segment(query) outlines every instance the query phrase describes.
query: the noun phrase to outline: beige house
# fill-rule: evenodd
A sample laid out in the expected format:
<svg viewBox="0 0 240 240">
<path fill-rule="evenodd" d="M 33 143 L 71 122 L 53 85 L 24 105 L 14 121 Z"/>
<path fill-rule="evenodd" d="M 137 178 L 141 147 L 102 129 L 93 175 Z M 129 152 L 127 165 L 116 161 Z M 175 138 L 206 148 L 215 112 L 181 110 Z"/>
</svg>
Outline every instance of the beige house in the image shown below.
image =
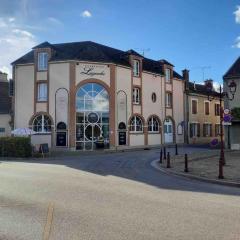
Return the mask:
<svg viewBox="0 0 240 240">
<path fill-rule="evenodd" d="M 143 147 L 163 144 L 184 143 L 184 82 L 181 76 L 174 71 L 174 66 L 165 60 L 157 61 L 145 58 L 133 50 L 123 51 L 89 41 L 60 44 L 52 44 L 45 42 L 35 47 L 28 53 L 13 63 L 13 73 L 15 85 L 15 115 L 14 128 L 30 127 L 39 134 L 32 137 L 33 143 L 47 143 L 54 148 L 63 148 L 91 150 L 100 148 Z"/>
<path fill-rule="evenodd" d="M 205 84 L 196 84 L 189 81 L 189 71 L 184 69 L 183 74 L 186 83 L 185 110 L 185 117 L 187 125 L 185 128 L 185 132 L 186 142 L 190 144 L 211 144 L 215 145 L 220 140 L 220 108 L 219 93 L 215 91 L 210 92 L 212 93 L 207 92 L 206 84 L 209 83 L 213 84 L 212 80 L 206 80 Z M 217 139 L 218 141 L 212 141 Z"/>
<path fill-rule="evenodd" d="M 5 136 L 10 136 L 11 134 L 11 99 L 9 86 L 9 82 L 7 76 L 7 74 L 0 71 L 0 137 Z"/>
</svg>

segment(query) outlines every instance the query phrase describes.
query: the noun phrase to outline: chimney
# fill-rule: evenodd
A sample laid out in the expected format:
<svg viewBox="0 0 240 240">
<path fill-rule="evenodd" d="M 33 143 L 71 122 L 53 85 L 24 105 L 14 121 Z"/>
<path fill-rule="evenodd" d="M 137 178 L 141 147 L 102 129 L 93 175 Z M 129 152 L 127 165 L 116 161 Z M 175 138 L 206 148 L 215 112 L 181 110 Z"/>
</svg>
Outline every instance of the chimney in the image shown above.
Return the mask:
<svg viewBox="0 0 240 240">
<path fill-rule="evenodd" d="M 5 73 L 0 71 L 0 82 L 4 82 L 8 81 L 7 77 L 7 73 Z"/>
<path fill-rule="evenodd" d="M 183 70 L 182 71 L 183 78 L 185 81 L 185 90 L 189 90 L 189 70 L 185 69 Z"/>
<path fill-rule="evenodd" d="M 206 79 L 204 82 L 205 87 L 210 91 L 211 90 L 212 92 L 213 88 L 213 80 L 211 79 Z"/>
</svg>

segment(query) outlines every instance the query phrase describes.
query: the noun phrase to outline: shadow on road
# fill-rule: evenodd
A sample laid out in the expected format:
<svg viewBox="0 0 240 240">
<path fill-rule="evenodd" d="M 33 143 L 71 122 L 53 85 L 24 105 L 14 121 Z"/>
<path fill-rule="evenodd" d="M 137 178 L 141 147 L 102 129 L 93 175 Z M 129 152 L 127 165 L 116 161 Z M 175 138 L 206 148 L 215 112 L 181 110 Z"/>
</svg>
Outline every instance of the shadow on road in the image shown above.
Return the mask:
<svg viewBox="0 0 240 240">
<path fill-rule="evenodd" d="M 104 154 L 92 153 L 88 155 L 79 153 L 79 155 L 71 156 L 65 156 L 62 152 L 62 156 L 43 159 L 37 159 L 21 160 L 20 162 L 43 164 L 49 164 L 62 165 L 82 171 L 84 171 L 103 176 L 111 175 L 143 183 L 163 189 L 182 191 L 201 192 L 216 194 L 232 195 L 239 196 L 240 194 L 240 189 L 238 188 L 224 186 L 202 182 L 195 180 L 190 180 L 186 178 L 167 175 L 155 169 L 150 165 L 152 161 L 159 158 L 159 150 L 155 149 L 156 150 L 143 151 L 108 153 Z M 206 149 L 196 150 L 196 148 L 188 148 L 186 149 L 180 148 L 178 152 L 185 152 L 189 153 L 198 150 L 200 155 L 202 151 L 206 151 Z M 170 153 L 174 154 L 174 149 L 169 149 Z"/>
</svg>

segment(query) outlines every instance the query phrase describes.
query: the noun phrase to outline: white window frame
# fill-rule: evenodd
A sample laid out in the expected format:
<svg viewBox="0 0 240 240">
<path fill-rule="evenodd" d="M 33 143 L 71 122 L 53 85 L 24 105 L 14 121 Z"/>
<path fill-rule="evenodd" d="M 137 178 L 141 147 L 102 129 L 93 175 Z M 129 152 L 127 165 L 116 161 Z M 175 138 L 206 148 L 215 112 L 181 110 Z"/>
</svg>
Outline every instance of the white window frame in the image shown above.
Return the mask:
<svg viewBox="0 0 240 240">
<path fill-rule="evenodd" d="M 173 103 L 173 96 L 171 92 L 166 92 L 165 102 L 165 106 L 169 108 L 171 108 Z M 168 97 L 169 96 L 171 97 Z"/>
<path fill-rule="evenodd" d="M 190 125 L 192 124 L 194 126 L 193 131 L 192 138 L 197 138 L 198 136 L 198 126 L 199 122 L 191 122 L 189 125 L 189 132 L 190 130 Z M 190 137 L 190 132 L 189 135 Z"/>
<path fill-rule="evenodd" d="M 37 86 L 37 101 L 40 102 L 46 102 L 48 99 L 48 87 L 47 83 L 41 82 L 42 83 L 38 83 Z"/>
<path fill-rule="evenodd" d="M 51 120 L 48 116 L 44 115 L 39 115 L 35 117 L 32 123 L 32 128 L 34 131 L 35 127 L 36 126 L 40 126 L 41 131 L 40 129 L 40 131 L 36 131 L 38 135 L 39 134 L 48 134 L 52 132 L 50 131 L 45 131 L 45 127 L 45 123 L 49 121 L 50 122 L 50 126 L 49 124 L 47 125 L 46 126 L 51 128 L 51 124 L 52 124 Z M 40 122 L 42 124 L 39 124 L 39 122 L 35 122 L 37 121 L 42 121 Z M 46 120 L 45 118 L 46 116 Z M 38 120 L 37 119 L 38 117 Z"/>
<path fill-rule="evenodd" d="M 154 116 L 151 116 L 148 121 L 148 132 L 151 133 L 159 133 L 160 129 L 160 124 L 158 118 Z M 156 121 L 157 123 L 157 130 L 154 130 L 155 126 L 154 122 Z M 150 127 L 150 131 L 149 129 Z"/>
<path fill-rule="evenodd" d="M 0 134 L 4 134 L 6 131 L 5 127 L 0 127 Z"/>
<path fill-rule="evenodd" d="M 220 103 L 215 103 L 214 106 L 214 110 L 215 116 L 219 117 L 221 114 L 220 115 L 221 112 Z M 217 104 L 219 107 L 219 115 L 216 114 L 216 108 Z"/>
<path fill-rule="evenodd" d="M 204 128 L 207 124 L 207 128 L 205 128 L 205 130 L 208 130 L 206 131 L 205 132 L 205 136 L 203 137 L 211 137 L 211 129 L 213 126 L 213 124 L 209 122 L 204 122 L 203 125 L 203 132 L 204 132 Z"/>
<path fill-rule="evenodd" d="M 221 135 L 221 124 L 219 123 L 215 123 L 215 136 L 217 137 Z M 218 127 L 219 132 L 217 134 L 216 127 L 217 125 Z"/>
<path fill-rule="evenodd" d="M 137 116 L 133 116 L 130 121 L 130 132 L 133 133 L 143 133 L 143 121 L 141 117 Z M 138 130 L 138 129 L 139 125 L 141 130 Z M 137 123 L 140 122 L 140 124 Z"/>
<path fill-rule="evenodd" d="M 135 104 L 139 105 L 141 103 L 141 99 L 140 88 L 136 87 L 134 87 L 133 90 L 133 104 Z"/>
<path fill-rule="evenodd" d="M 198 114 L 198 99 L 191 99 L 191 114 L 195 115 Z M 193 113 L 193 101 L 196 101 L 197 102 L 196 109 L 196 113 Z"/>
<path fill-rule="evenodd" d="M 38 55 L 38 70 L 41 71 L 46 71 L 48 68 L 48 53 L 46 52 L 39 52 Z"/>
<path fill-rule="evenodd" d="M 165 78 L 167 83 L 171 83 L 171 69 L 167 68 L 165 70 Z"/>
<path fill-rule="evenodd" d="M 209 116 L 211 112 L 211 110 L 210 107 L 211 109 L 210 101 L 206 100 L 204 100 L 204 115 Z M 206 110 L 205 103 L 208 103 L 209 105 L 209 114 L 206 114 Z"/>
<path fill-rule="evenodd" d="M 140 61 L 138 60 L 133 60 L 133 73 L 134 77 L 139 77 L 140 73 Z"/>
</svg>

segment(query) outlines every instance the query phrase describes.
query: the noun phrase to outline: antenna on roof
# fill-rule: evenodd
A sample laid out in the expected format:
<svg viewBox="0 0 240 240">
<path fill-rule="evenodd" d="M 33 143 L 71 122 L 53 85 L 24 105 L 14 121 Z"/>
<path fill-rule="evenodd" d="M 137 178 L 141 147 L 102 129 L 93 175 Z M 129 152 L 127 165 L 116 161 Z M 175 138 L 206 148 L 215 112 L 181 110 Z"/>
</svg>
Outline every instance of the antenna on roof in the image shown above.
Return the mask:
<svg viewBox="0 0 240 240">
<path fill-rule="evenodd" d="M 142 52 L 142 56 L 145 56 L 145 52 L 148 52 L 152 49 L 148 48 L 135 48 L 135 50 Z"/>
<path fill-rule="evenodd" d="M 194 69 L 201 69 L 202 73 L 202 77 L 203 79 L 201 80 L 205 81 L 206 80 L 205 77 L 205 70 L 210 69 L 211 69 L 211 66 L 199 66 L 201 67 L 196 67 L 191 69 L 191 70 Z"/>
</svg>

